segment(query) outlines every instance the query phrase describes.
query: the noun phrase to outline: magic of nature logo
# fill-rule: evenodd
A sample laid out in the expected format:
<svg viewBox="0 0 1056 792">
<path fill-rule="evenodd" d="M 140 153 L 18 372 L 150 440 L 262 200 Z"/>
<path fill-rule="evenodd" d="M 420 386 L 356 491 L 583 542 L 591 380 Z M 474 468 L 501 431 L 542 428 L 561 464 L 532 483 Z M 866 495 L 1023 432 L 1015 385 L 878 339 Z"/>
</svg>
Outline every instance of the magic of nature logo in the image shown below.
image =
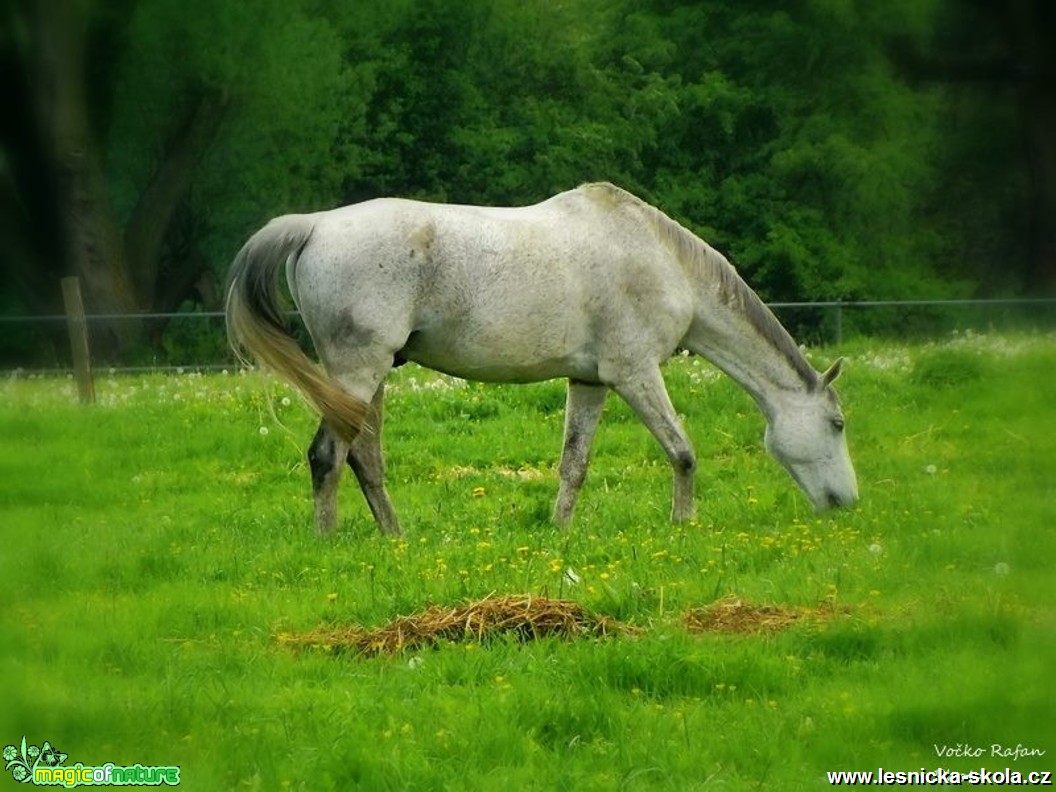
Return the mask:
<svg viewBox="0 0 1056 792">
<path fill-rule="evenodd" d="M 145 766 L 138 763 L 126 766 L 108 762 L 101 765 L 87 765 L 80 762 L 67 765 L 68 755 L 45 740 L 42 745 L 28 744 L 24 735 L 20 744 L 4 746 L 2 754 L 6 769 L 16 782 L 40 785 L 60 785 L 68 788 L 91 785 L 108 786 L 154 786 L 167 785 L 174 786 L 180 784 L 180 768 L 176 766 Z"/>
</svg>

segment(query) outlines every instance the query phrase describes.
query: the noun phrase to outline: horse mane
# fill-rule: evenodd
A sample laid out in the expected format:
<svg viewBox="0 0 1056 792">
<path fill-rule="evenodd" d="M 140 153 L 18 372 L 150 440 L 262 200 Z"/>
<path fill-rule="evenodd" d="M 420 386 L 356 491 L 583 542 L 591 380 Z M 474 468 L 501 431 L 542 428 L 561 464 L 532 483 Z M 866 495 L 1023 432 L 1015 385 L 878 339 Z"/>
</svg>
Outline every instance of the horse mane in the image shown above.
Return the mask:
<svg viewBox="0 0 1056 792">
<path fill-rule="evenodd" d="M 724 304 L 742 313 L 757 332 L 777 351 L 786 357 L 805 384 L 815 386 L 818 380 L 817 373 L 805 358 L 795 341 L 772 312 L 724 256 L 683 226 L 660 210 L 629 192 L 607 182 L 583 184 L 580 188 L 597 202 L 613 207 L 628 206 L 636 210 L 662 243 L 674 252 L 678 260 L 699 279 L 713 285 L 718 298 Z"/>
</svg>

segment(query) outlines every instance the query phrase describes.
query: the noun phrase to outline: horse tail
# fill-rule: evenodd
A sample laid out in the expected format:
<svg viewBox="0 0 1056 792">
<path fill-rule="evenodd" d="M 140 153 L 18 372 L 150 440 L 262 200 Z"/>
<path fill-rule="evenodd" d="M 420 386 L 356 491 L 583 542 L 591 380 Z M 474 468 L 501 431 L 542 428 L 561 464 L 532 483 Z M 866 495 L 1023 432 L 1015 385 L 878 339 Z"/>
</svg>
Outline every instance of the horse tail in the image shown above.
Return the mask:
<svg viewBox="0 0 1056 792">
<path fill-rule="evenodd" d="M 299 389 L 309 402 L 323 417 L 331 429 L 348 442 L 362 429 L 370 405 L 352 395 L 308 358 L 288 331 L 279 309 L 278 271 L 289 259 L 298 257 L 308 243 L 315 226 L 309 215 L 288 215 L 273 219 L 249 239 L 235 257 L 230 273 L 226 297 L 226 323 L 229 342 L 236 355 L 245 362 L 249 356 L 272 370 Z"/>
</svg>

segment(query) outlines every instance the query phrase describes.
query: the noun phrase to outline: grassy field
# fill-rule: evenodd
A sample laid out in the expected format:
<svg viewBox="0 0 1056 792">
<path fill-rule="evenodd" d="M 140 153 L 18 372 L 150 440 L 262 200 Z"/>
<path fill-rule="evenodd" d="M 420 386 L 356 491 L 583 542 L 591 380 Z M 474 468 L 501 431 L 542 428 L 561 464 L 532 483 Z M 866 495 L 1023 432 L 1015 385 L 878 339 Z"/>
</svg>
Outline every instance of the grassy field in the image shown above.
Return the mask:
<svg viewBox="0 0 1056 792">
<path fill-rule="evenodd" d="M 459 383 L 407 366 L 392 378 L 386 436 L 391 493 L 408 535 L 399 541 L 380 538 L 351 479 L 342 491 L 342 530 L 327 540 L 314 536 L 304 452 L 315 422 L 287 387 L 256 374 L 99 377 L 97 406 L 78 407 L 72 381 L 14 379 L 0 384 L 1 677 L 0 745 L 52 743 L 72 764 L 179 765 L 183 787 L 196 790 L 445 789 L 820 789 L 829 770 L 1056 769 L 1056 337 L 955 337 L 927 346 L 899 347 L 861 342 L 812 352 L 819 369 L 839 352 L 850 364 L 840 384 L 863 499 L 857 509 L 816 518 L 785 473 L 761 450 L 762 419 L 745 393 L 697 358 L 676 358 L 665 373 L 698 452 L 699 520 L 683 527 L 669 524 L 670 472 L 656 443 L 616 397 L 610 397 L 573 528 L 564 534 L 546 522 L 555 490 L 563 405 L 562 383 L 500 387 Z M 459 642 L 379 658 L 290 649 L 277 636 L 329 625 L 377 626 L 435 603 L 453 605 L 489 595 L 528 594 L 565 598 L 640 629 L 635 635 L 571 640 Z M 732 596 L 751 604 L 822 609 L 829 616 L 770 633 L 716 634 L 687 631 L 683 613 Z M 992 756 L 993 746 L 1045 755 Z M 976 757 L 939 757 L 968 745 Z M 0 788 L 15 788 L 10 770 Z"/>
</svg>

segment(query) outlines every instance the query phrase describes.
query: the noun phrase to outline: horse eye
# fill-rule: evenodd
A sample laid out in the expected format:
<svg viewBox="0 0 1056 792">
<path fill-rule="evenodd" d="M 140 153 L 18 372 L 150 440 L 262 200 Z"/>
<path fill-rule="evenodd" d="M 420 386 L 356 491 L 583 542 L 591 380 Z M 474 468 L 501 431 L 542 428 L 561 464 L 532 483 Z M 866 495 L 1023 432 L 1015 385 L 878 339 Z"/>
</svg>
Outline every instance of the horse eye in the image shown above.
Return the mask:
<svg viewBox="0 0 1056 792">
<path fill-rule="evenodd" d="M 833 418 L 830 423 L 837 432 L 842 432 L 845 426 L 845 422 L 843 418 Z"/>
</svg>

